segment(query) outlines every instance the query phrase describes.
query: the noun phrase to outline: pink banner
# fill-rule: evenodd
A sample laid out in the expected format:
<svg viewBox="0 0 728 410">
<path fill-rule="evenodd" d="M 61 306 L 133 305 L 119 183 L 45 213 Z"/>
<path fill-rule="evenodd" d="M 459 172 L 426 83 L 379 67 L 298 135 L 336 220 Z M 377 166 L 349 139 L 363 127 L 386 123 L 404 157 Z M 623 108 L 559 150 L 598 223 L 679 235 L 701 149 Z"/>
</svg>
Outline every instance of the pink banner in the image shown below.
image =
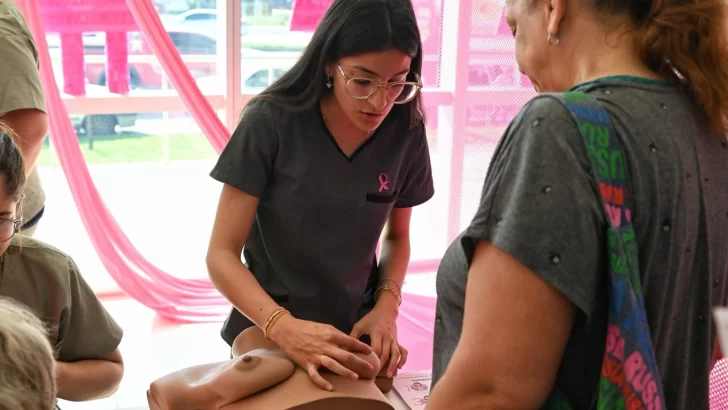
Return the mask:
<svg viewBox="0 0 728 410">
<path fill-rule="evenodd" d="M 290 22 L 290 31 L 313 32 L 333 0 L 294 0 L 292 15 Z"/>
<path fill-rule="evenodd" d="M 106 73 L 107 83 L 111 92 L 125 95 L 130 89 L 130 73 L 128 61 L 128 48 L 127 33 L 138 29 L 133 17 L 124 0 L 40 0 L 39 4 L 42 18 L 47 33 L 56 33 L 60 34 L 64 83 L 64 90 L 68 95 L 81 96 L 85 95 L 85 86 L 86 78 L 82 32 L 106 32 L 106 52 L 107 56 Z"/>
</svg>

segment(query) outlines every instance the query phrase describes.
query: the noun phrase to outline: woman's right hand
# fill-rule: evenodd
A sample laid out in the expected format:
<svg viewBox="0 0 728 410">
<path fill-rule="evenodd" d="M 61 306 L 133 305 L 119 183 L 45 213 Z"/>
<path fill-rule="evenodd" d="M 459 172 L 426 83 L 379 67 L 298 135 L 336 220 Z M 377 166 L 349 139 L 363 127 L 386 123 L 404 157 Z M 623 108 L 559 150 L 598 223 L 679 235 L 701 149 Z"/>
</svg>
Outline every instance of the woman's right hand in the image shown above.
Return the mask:
<svg viewBox="0 0 728 410">
<path fill-rule="evenodd" d="M 270 331 L 270 338 L 297 364 L 303 369 L 307 371 L 312 381 L 325 390 L 332 390 L 333 386 L 319 374 L 319 368 L 324 367 L 341 376 L 358 380 L 358 373 L 354 369 L 365 369 L 370 372 L 373 368 L 370 363 L 354 354 L 356 352 L 367 354 L 372 353 L 372 348 L 366 344 L 338 330 L 332 326 L 311 321 L 299 320 L 287 314 L 276 322 Z"/>
</svg>

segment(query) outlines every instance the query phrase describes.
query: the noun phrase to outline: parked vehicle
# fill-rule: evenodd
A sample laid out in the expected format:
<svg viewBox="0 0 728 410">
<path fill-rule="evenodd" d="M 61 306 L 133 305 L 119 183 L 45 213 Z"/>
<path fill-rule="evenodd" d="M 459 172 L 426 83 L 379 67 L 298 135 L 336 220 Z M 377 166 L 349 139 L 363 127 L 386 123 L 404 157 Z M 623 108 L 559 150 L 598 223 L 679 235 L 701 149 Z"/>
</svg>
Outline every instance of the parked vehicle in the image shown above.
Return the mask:
<svg viewBox="0 0 728 410">
<path fill-rule="evenodd" d="M 292 55 L 287 58 L 263 58 L 247 61 L 241 68 L 241 92 L 244 94 L 257 94 L 273 83 L 295 64 L 298 58 L 296 55 Z M 225 80 L 217 76 L 198 77 L 197 84 L 203 93 L 208 95 L 221 94 L 224 92 Z"/>
<path fill-rule="evenodd" d="M 74 129 L 80 135 L 88 134 L 90 129 L 93 136 L 106 136 L 120 133 L 122 128 L 135 126 L 137 118 L 137 113 L 111 114 L 96 114 L 90 115 L 75 113 L 69 114 Z M 93 84 L 86 84 L 86 95 L 90 97 L 106 95 L 110 93 L 106 87 Z M 62 83 L 58 85 L 62 89 Z"/>
<path fill-rule="evenodd" d="M 170 38 L 180 54 L 184 56 L 204 56 L 209 57 L 201 61 L 186 61 L 186 65 L 194 77 L 215 74 L 217 43 L 215 38 L 200 32 L 181 30 L 169 31 Z M 139 88 L 158 89 L 162 87 L 162 68 L 147 42 L 143 40 L 140 32 L 130 33 L 130 45 L 129 54 L 131 62 L 129 63 L 130 79 L 131 88 Z M 106 85 L 106 77 L 104 55 L 104 50 L 90 50 L 86 48 L 86 55 L 96 55 L 100 58 L 89 61 L 87 57 L 86 73 L 89 83 L 100 85 Z M 134 60 L 136 56 L 142 57 L 143 61 Z"/>
<path fill-rule="evenodd" d="M 198 32 L 205 32 L 209 35 L 214 36 L 217 34 L 218 13 L 216 9 L 195 8 L 187 11 L 178 15 L 169 17 L 167 20 L 167 28 L 178 29 L 184 29 L 185 27 Z M 241 18 L 241 35 L 246 35 L 248 31 L 248 25 Z"/>
<path fill-rule="evenodd" d="M 137 113 L 113 114 L 97 114 L 89 115 L 81 113 L 69 113 L 70 120 L 77 134 L 82 135 L 88 133 L 90 127 L 92 134 L 97 136 L 112 135 L 120 132 L 122 128 L 135 126 L 137 119 Z M 98 97 L 110 95 L 112 93 L 104 86 L 87 83 L 85 87 L 87 97 Z M 64 81 L 60 60 L 55 60 L 52 67 L 55 79 L 62 96 L 66 98 L 76 98 L 67 96 L 63 93 Z"/>
</svg>

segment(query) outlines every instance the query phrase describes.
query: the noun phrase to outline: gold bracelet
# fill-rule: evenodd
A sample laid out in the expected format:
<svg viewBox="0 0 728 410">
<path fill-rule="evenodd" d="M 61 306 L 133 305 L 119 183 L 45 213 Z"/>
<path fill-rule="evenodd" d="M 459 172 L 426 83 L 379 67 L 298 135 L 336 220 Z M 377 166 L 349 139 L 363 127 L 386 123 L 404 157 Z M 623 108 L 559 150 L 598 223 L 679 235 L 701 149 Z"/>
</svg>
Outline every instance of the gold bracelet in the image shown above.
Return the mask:
<svg viewBox="0 0 728 410">
<path fill-rule="evenodd" d="M 375 293 L 375 300 L 376 302 L 379 293 L 383 291 L 386 291 L 392 293 L 395 297 L 399 307 L 399 304 L 400 306 L 402 301 L 401 294 L 397 289 L 386 285 L 381 286 L 376 289 Z"/>
<path fill-rule="evenodd" d="M 395 286 L 396 290 L 399 292 L 401 292 L 401 288 L 397 282 L 393 279 L 392 279 L 386 278 L 388 279 L 383 279 L 382 282 L 388 282 L 386 281 L 392 282 Z M 382 286 L 384 286 L 383 284 Z"/>
<path fill-rule="evenodd" d="M 285 314 L 290 313 L 286 310 L 282 310 L 284 311 L 280 311 L 280 313 L 271 319 L 271 321 L 266 329 L 263 335 L 267 338 L 265 339 L 271 340 L 270 337 L 270 332 L 272 329 L 277 320 L 284 316 Z"/>
<path fill-rule="evenodd" d="M 274 319 L 284 312 L 287 309 L 281 308 L 283 307 L 279 307 L 275 309 L 269 314 L 269 315 L 263 327 L 262 328 L 267 339 L 268 331 L 269 329 L 273 320 Z"/>
</svg>

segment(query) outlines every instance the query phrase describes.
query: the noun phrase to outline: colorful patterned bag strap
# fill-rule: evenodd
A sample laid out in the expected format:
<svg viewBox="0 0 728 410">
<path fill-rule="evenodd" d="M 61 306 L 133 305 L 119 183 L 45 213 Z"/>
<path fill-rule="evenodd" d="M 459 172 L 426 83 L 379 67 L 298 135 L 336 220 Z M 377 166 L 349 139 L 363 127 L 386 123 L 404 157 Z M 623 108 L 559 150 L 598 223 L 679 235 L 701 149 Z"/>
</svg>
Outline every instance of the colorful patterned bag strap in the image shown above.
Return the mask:
<svg viewBox="0 0 728 410">
<path fill-rule="evenodd" d="M 609 254 L 608 318 L 606 348 L 602 362 L 601 375 L 597 392 L 592 408 L 616 410 L 627 409 L 661 410 L 665 408 L 663 391 L 646 316 L 640 278 L 638 254 L 635 231 L 632 224 L 633 198 L 629 191 L 626 158 L 608 114 L 594 98 L 582 92 L 568 92 L 550 95 L 561 102 L 570 112 L 575 120 L 586 147 L 592 169 L 609 224 L 606 241 Z M 561 391 L 554 390 L 543 409 L 558 410 L 568 410 L 572 408 Z"/>
</svg>

